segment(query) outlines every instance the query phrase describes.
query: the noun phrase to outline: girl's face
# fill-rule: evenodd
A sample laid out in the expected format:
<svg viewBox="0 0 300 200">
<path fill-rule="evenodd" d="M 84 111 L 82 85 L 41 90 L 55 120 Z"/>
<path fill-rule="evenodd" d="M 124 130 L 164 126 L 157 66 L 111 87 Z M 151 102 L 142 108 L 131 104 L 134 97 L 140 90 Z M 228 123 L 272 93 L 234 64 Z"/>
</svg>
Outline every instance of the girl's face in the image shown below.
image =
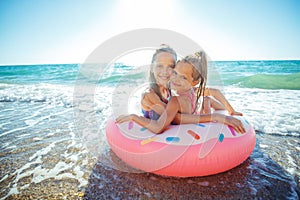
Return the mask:
<svg viewBox="0 0 300 200">
<path fill-rule="evenodd" d="M 172 74 L 175 64 L 174 56 L 171 54 L 166 52 L 162 52 L 156 55 L 156 61 L 153 63 L 152 68 L 157 84 L 161 86 L 167 87 L 167 83 L 168 83 Z"/>
<path fill-rule="evenodd" d="M 189 91 L 191 88 L 197 84 L 198 84 L 198 81 L 194 81 L 193 78 L 193 67 L 191 64 L 183 62 L 178 62 L 175 67 L 171 77 L 170 80 L 171 88 L 176 90 L 179 93 L 183 93 Z"/>
</svg>

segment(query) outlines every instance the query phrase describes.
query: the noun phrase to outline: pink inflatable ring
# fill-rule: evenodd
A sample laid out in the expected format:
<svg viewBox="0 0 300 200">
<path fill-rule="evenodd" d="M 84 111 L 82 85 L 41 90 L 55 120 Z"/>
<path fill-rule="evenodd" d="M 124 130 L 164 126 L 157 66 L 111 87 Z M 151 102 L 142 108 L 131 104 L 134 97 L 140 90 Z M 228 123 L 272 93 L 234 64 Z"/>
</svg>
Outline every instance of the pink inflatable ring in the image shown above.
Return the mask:
<svg viewBox="0 0 300 200">
<path fill-rule="evenodd" d="M 238 117 L 242 121 L 247 133 L 242 134 L 237 133 L 230 127 L 226 125 L 217 123 L 185 124 L 187 125 L 171 125 L 163 134 L 154 134 L 145 128 L 133 122 L 128 122 L 117 125 L 112 118 L 108 120 L 106 128 L 106 134 L 108 142 L 111 148 L 116 155 L 129 165 L 135 168 L 145 171 L 161 175 L 181 177 L 203 176 L 215 174 L 223 172 L 233 168 L 239 165 L 249 157 L 255 146 L 256 140 L 255 132 L 252 126 L 242 117 Z"/>
</svg>

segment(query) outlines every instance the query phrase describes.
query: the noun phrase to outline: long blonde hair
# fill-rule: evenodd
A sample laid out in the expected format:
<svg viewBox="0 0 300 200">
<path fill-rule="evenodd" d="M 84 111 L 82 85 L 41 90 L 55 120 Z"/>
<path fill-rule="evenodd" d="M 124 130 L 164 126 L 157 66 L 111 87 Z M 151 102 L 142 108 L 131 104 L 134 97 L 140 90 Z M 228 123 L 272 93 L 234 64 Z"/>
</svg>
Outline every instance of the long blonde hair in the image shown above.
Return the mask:
<svg viewBox="0 0 300 200">
<path fill-rule="evenodd" d="M 180 62 L 188 63 L 192 65 L 193 66 L 193 70 L 192 74 L 194 82 L 195 81 L 199 80 L 199 83 L 196 95 L 195 108 L 193 112 L 191 113 L 195 113 L 200 97 L 204 95 L 205 88 L 207 80 L 207 60 L 206 53 L 203 51 L 198 51 L 200 52 L 196 52 L 194 55 L 190 55 L 183 58 Z M 203 100 L 202 103 L 201 108 L 203 108 Z"/>
<path fill-rule="evenodd" d="M 154 75 L 153 69 L 152 69 L 155 62 L 156 62 L 157 56 L 159 53 L 163 53 L 164 52 L 172 54 L 174 58 L 174 67 L 177 59 L 177 55 L 174 49 L 173 50 L 170 46 L 163 44 L 162 44 L 155 52 L 152 57 L 151 68 L 149 76 L 150 88 L 154 90 L 154 91 L 159 97 L 163 102 L 164 100 L 164 98 L 163 98 L 161 93 L 159 89 L 159 84 L 158 86 L 157 81 Z"/>
</svg>

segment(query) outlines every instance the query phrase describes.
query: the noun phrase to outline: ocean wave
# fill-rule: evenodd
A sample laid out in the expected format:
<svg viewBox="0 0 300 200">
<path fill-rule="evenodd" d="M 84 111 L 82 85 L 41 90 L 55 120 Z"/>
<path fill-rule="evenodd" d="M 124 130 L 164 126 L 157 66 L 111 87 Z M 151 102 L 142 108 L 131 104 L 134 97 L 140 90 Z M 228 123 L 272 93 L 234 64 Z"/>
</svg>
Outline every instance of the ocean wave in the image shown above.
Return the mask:
<svg viewBox="0 0 300 200">
<path fill-rule="evenodd" d="M 119 74 L 106 77 L 102 77 L 99 81 L 99 83 L 103 84 L 120 83 L 138 83 L 142 81 L 145 82 L 145 78 L 146 76 L 144 72 L 137 72 L 135 73 L 123 74 Z"/>
<path fill-rule="evenodd" d="M 236 85 L 242 87 L 252 88 L 269 89 L 279 89 L 296 90 L 300 90 L 300 73 L 296 73 L 292 74 L 279 75 L 263 74 L 258 74 L 231 80 L 227 80 L 225 83 L 228 85 Z"/>
<path fill-rule="evenodd" d="M 288 137 L 294 138 L 298 138 L 300 135 L 300 131 L 295 131 L 279 132 L 265 132 L 261 130 L 257 129 L 255 129 L 256 134 L 263 135 L 270 135 L 276 137 L 283 137 L 283 136 L 287 138 Z"/>
<path fill-rule="evenodd" d="M 16 83 L 21 84 L 44 83 L 62 84 L 63 83 L 67 84 L 71 83 L 72 84 L 77 77 L 78 71 L 78 64 L 65 64 L 63 65 L 28 65 L 6 66 L 0 66 L 0 83 L 14 84 Z"/>
<path fill-rule="evenodd" d="M 50 104 L 61 105 L 65 107 L 73 107 L 73 92 L 74 88 L 71 86 L 62 85 L 58 84 L 47 84 L 41 83 L 43 84 L 18 85 L 20 84 L 0 84 L 0 102 L 7 103 L 19 102 L 22 103 L 46 103 Z"/>
</svg>

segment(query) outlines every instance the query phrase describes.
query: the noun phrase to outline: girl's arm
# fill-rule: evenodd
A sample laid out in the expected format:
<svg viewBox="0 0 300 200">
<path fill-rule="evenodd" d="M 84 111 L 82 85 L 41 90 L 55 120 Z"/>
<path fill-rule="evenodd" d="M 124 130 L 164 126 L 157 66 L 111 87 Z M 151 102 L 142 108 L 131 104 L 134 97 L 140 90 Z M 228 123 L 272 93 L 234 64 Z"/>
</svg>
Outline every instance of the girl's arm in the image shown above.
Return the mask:
<svg viewBox="0 0 300 200">
<path fill-rule="evenodd" d="M 226 124 L 233 127 L 235 131 L 242 133 L 246 132 L 240 120 L 236 119 L 236 118 L 220 114 L 215 114 L 217 113 L 204 115 L 184 114 L 178 113 L 179 104 L 177 97 L 172 97 L 168 105 L 168 110 L 166 110 L 167 105 L 163 102 L 160 99 L 154 92 L 145 93 L 142 99 L 142 106 L 144 107 L 146 106 L 153 110 L 162 116 L 157 120 L 152 120 L 147 118 L 132 114 L 132 115 L 121 116 L 116 119 L 116 122 L 119 123 L 127 121 L 134 121 L 142 126 L 147 128 L 155 133 L 160 133 L 171 123 L 170 120 L 171 118 L 175 124 L 203 123 L 208 122 L 215 121 Z"/>
<path fill-rule="evenodd" d="M 162 102 L 159 97 L 155 92 L 151 91 L 144 93 L 142 97 L 141 104 L 142 108 L 145 110 L 152 110 L 156 112 L 156 113 L 160 115 L 164 112 L 166 107 L 166 103 Z"/>
<path fill-rule="evenodd" d="M 230 126 L 237 132 L 241 133 L 245 133 L 245 130 L 243 125 L 241 121 L 231 116 L 227 116 L 222 114 L 212 113 L 214 114 L 205 114 L 201 115 L 189 114 L 177 114 L 173 122 L 176 124 L 181 124 L 200 123 L 210 122 L 214 121 L 219 123 L 223 123 Z"/>
<path fill-rule="evenodd" d="M 168 103 L 165 110 L 161 115 L 158 120 L 153 120 L 143 117 L 135 115 L 135 114 L 119 116 L 116 120 L 116 123 L 121 123 L 127 121 L 133 121 L 142 126 L 157 134 L 161 133 L 165 130 L 167 126 L 169 126 L 174 119 L 179 110 L 179 106 L 178 98 L 176 97 L 172 97 Z"/>
<path fill-rule="evenodd" d="M 217 100 L 224 105 L 226 109 L 229 113 L 231 115 L 237 115 L 242 116 L 242 113 L 235 111 L 234 109 L 225 97 L 220 91 L 220 90 L 212 88 L 206 88 L 205 91 L 204 95 L 207 96 L 212 96 Z"/>
</svg>

